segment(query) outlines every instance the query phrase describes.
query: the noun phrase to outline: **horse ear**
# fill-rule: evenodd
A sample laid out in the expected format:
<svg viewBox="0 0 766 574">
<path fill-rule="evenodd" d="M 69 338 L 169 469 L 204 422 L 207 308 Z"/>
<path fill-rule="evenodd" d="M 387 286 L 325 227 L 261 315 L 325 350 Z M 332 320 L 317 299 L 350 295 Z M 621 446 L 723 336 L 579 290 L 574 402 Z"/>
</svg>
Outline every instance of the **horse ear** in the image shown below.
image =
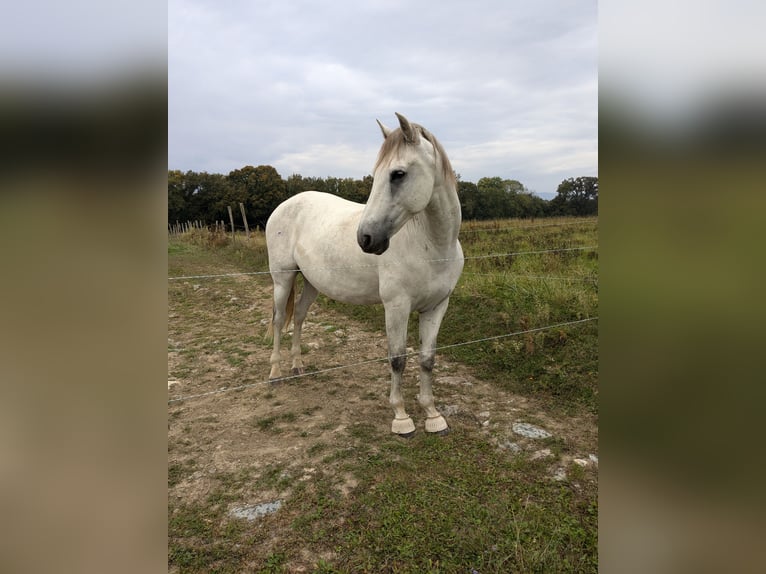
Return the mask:
<svg viewBox="0 0 766 574">
<path fill-rule="evenodd" d="M 382 132 L 384 139 L 388 137 L 390 135 L 391 131 L 390 129 L 383 125 L 380 121 L 380 120 L 375 119 L 378 124 Z"/>
<path fill-rule="evenodd" d="M 419 141 L 419 135 L 417 131 L 404 116 L 396 112 L 396 115 L 399 121 L 400 125 L 404 138 L 407 143 L 413 144 L 417 144 Z"/>
</svg>

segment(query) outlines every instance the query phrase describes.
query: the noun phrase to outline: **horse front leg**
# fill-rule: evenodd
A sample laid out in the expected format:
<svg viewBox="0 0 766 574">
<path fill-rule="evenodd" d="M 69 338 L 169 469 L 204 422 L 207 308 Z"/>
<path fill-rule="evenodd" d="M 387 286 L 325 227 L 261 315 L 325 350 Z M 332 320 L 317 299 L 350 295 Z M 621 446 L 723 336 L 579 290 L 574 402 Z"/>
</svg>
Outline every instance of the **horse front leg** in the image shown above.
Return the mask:
<svg viewBox="0 0 766 574">
<path fill-rule="evenodd" d="M 436 342 L 441 323 L 448 306 L 448 298 L 446 298 L 433 309 L 419 314 L 420 352 L 419 356 L 420 368 L 420 388 L 418 399 L 426 415 L 425 430 L 431 433 L 446 434 L 450 431 L 447 422 L 435 407 L 432 389 Z"/>
<path fill-rule="evenodd" d="M 412 420 L 404 408 L 404 400 L 401 390 L 402 377 L 406 363 L 406 345 L 407 327 L 409 316 L 409 307 L 391 304 L 385 306 L 386 329 L 387 333 L 389 362 L 391 367 L 391 378 L 390 403 L 394 410 L 395 415 L 391 429 L 393 433 L 406 438 L 411 437 L 415 431 L 415 426 Z"/>
</svg>

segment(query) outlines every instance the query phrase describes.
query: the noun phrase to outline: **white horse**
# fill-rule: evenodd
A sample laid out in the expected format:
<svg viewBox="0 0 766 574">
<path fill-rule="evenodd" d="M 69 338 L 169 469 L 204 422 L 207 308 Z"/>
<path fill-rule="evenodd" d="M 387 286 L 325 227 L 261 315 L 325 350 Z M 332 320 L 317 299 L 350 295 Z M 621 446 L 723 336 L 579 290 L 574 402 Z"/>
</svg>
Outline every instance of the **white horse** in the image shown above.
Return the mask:
<svg viewBox="0 0 766 574">
<path fill-rule="evenodd" d="M 268 220 L 265 231 L 270 271 L 274 283 L 273 338 L 270 379 L 280 379 L 280 334 L 294 313 L 294 329 L 291 349 L 293 374 L 302 374 L 301 329 L 309 307 L 320 292 L 335 300 L 356 304 L 382 303 L 384 307 L 391 377 L 390 401 L 395 414 L 391 432 L 411 437 L 416 427 L 406 412 L 400 387 L 405 366 L 408 318 L 412 311 L 419 312 L 420 350 L 420 390 L 418 399 L 426 414 L 425 431 L 435 433 L 449 432 L 447 422 L 435 407 L 432 391 L 432 376 L 437 335 L 452 292 L 462 272 L 464 254 L 457 238 L 462 220 L 454 173 L 442 146 L 431 133 L 397 113 L 400 127 L 391 131 L 378 121 L 384 137 L 374 170 L 373 186 L 366 205 L 351 202 L 333 195 L 312 191 L 300 193 L 279 205 Z M 304 286 L 299 300 L 295 303 L 296 278 L 298 271 L 304 276 Z"/>
</svg>

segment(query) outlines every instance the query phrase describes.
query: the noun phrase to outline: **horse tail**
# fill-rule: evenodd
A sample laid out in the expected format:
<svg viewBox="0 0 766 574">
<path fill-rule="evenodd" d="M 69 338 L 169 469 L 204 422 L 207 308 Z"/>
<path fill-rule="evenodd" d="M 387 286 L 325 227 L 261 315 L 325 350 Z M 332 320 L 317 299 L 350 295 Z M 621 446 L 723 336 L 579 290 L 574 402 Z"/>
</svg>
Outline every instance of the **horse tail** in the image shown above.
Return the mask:
<svg viewBox="0 0 766 574">
<path fill-rule="evenodd" d="M 293 317 L 297 287 L 297 280 L 294 280 L 290 292 L 286 305 L 286 314 L 284 328 L 287 329 Z M 273 338 L 274 330 L 273 320 L 277 309 L 273 307 L 272 318 L 268 325 L 267 336 L 269 339 Z"/>
<path fill-rule="evenodd" d="M 294 280 L 292 288 L 290 292 L 286 306 L 285 330 L 289 327 L 290 323 L 293 318 L 294 312 L 295 299 L 297 290 L 297 280 Z"/>
</svg>

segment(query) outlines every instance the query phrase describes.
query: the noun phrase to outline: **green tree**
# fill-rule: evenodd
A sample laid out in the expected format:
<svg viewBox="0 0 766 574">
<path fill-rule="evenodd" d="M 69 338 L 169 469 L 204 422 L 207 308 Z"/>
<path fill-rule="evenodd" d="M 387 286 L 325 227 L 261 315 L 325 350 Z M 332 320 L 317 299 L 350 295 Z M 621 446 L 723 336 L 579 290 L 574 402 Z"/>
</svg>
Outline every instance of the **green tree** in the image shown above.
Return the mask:
<svg viewBox="0 0 766 574">
<path fill-rule="evenodd" d="M 368 199 L 372 189 L 374 180 L 373 176 L 368 174 L 358 181 L 356 186 L 357 190 L 357 199 L 354 200 L 363 203 L 365 203 Z"/>
<path fill-rule="evenodd" d="M 546 206 L 547 202 L 541 198 L 530 193 L 532 192 L 524 191 L 516 194 L 515 201 L 520 213 L 519 217 L 524 218 L 528 218 L 541 217 L 546 215 Z"/>
<path fill-rule="evenodd" d="M 477 188 L 479 192 L 478 199 L 478 203 L 475 212 L 477 219 L 490 219 L 507 217 L 507 211 L 505 192 L 503 181 L 500 177 L 482 177 L 477 183 Z"/>
<path fill-rule="evenodd" d="M 263 228 L 271 213 L 278 205 L 288 197 L 286 184 L 274 167 L 267 165 L 261 165 L 257 167 L 247 166 L 229 173 L 227 177 L 229 184 L 229 188 L 224 203 L 235 209 L 239 202 L 244 203 L 248 218 L 252 225 L 258 225 Z"/>
<path fill-rule="evenodd" d="M 179 170 L 168 170 L 168 195 L 167 199 L 168 207 L 168 222 L 172 224 L 176 221 L 184 221 L 188 219 L 186 216 L 186 206 L 187 200 L 185 192 L 185 183 L 184 174 Z"/>
<path fill-rule="evenodd" d="M 193 219 L 197 219 L 209 223 L 213 221 L 220 220 L 228 221 L 228 213 L 224 204 L 222 206 L 222 199 L 230 195 L 229 183 L 225 176 L 216 173 L 210 174 L 205 171 L 199 174 L 195 174 L 195 190 L 190 199 L 190 206 L 192 211 L 195 215 Z"/>
<path fill-rule="evenodd" d="M 168 219 L 170 224 L 176 221 L 194 221 L 198 220 L 206 222 L 223 218 L 222 214 L 217 211 L 217 203 L 226 193 L 227 183 L 223 175 L 218 174 L 200 173 L 189 171 L 183 173 L 178 170 L 169 170 L 168 175 Z"/>
<path fill-rule="evenodd" d="M 505 200 L 506 204 L 506 213 L 505 217 L 516 217 L 521 218 L 530 216 L 527 212 L 530 202 L 526 199 L 528 196 L 528 191 L 524 185 L 517 180 L 509 180 L 507 179 L 502 182 L 506 196 Z"/>
<path fill-rule="evenodd" d="M 343 192 L 342 197 L 351 201 L 359 203 L 366 203 L 372 188 L 373 178 L 370 174 L 361 179 L 362 180 L 350 178 L 344 181 Z"/>
<path fill-rule="evenodd" d="M 526 187 L 517 180 L 503 179 L 499 177 L 483 177 L 477 183 L 478 193 L 478 203 L 475 209 L 475 215 L 477 219 L 524 217 L 523 207 L 518 198 L 521 193 L 528 193 Z"/>
<path fill-rule="evenodd" d="M 564 180 L 559 184 L 557 191 L 557 195 L 550 203 L 550 211 L 552 215 L 576 215 L 580 216 L 597 214 L 598 210 L 598 177 L 578 177 Z"/>
<path fill-rule="evenodd" d="M 291 174 L 285 182 L 285 186 L 286 194 L 290 197 L 302 192 L 309 190 L 308 184 L 300 174 Z"/>
<path fill-rule="evenodd" d="M 462 218 L 466 220 L 477 219 L 478 201 L 479 190 L 476 184 L 472 182 L 458 180 L 458 195 L 461 206 Z"/>
</svg>

